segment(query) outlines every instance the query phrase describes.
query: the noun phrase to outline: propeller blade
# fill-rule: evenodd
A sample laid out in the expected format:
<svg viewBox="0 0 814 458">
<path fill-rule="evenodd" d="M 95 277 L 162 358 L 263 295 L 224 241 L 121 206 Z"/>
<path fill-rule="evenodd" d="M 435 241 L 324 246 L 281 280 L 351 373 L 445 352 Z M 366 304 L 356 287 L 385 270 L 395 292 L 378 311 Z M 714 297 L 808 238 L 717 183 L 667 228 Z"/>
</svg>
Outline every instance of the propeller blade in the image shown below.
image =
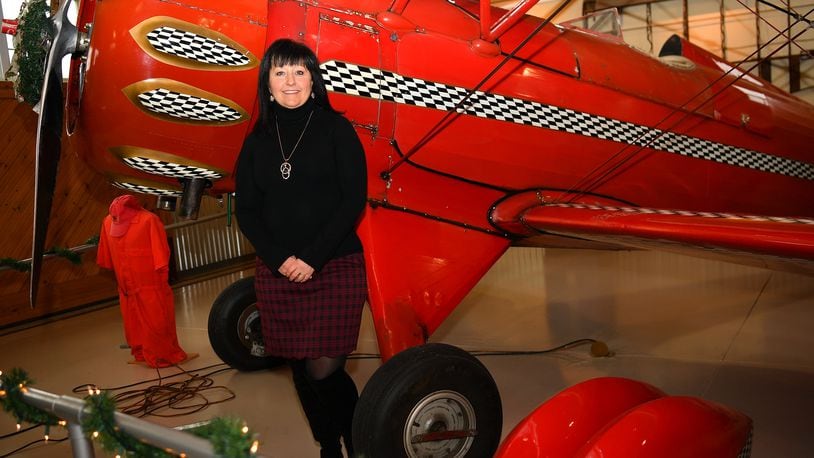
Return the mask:
<svg viewBox="0 0 814 458">
<path fill-rule="evenodd" d="M 55 187 L 60 154 L 63 125 L 62 58 L 76 49 L 77 43 L 77 28 L 67 19 L 68 7 L 71 0 L 62 0 L 56 14 L 51 18 L 52 26 L 51 32 L 52 37 L 45 70 L 45 78 L 39 104 L 40 108 L 37 131 L 35 177 L 35 191 L 33 235 L 30 281 L 30 306 L 35 308 L 45 240 L 47 232 Z"/>
</svg>

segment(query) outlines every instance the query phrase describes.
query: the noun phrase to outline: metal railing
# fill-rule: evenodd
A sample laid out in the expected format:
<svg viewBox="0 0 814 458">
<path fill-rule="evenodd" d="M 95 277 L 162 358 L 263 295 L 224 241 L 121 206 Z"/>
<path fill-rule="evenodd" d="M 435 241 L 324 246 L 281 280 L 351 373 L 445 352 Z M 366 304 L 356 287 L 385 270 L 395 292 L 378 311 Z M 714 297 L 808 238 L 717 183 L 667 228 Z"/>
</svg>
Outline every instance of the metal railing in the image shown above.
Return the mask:
<svg viewBox="0 0 814 458">
<path fill-rule="evenodd" d="M 148 422 L 120 412 L 114 412 L 114 422 L 120 430 L 141 441 L 159 448 L 173 451 L 188 457 L 213 457 L 217 456 L 211 443 L 205 439 L 185 432 L 154 424 Z M 94 449 L 90 440 L 84 433 L 81 426 L 84 415 L 88 415 L 84 401 L 70 396 L 58 395 L 37 389 L 29 387 L 22 391 L 22 399 L 27 403 L 42 410 L 49 412 L 66 421 L 74 457 L 85 458 L 94 458 Z"/>
</svg>

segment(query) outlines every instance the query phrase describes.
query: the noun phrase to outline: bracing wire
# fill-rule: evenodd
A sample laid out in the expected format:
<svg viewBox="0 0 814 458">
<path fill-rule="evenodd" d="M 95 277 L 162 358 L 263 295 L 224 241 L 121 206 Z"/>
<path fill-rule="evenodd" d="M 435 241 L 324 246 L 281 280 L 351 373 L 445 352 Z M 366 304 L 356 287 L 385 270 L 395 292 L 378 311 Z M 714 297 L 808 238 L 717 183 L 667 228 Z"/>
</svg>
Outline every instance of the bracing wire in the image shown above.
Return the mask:
<svg viewBox="0 0 814 458">
<path fill-rule="evenodd" d="M 801 15 L 792 9 L 786 9 L 765 0 L 757 0 L 757 2 L 768 6 L 784 13 L 795 19 L 796 21 L 800 22 L 804 22 L 810 26 L 814 26 L 814 23 L 810 20 L 806 18 L 809 14 Z"/>
<path fill-rule="evenodd" d="M 772 29 L 779 34 L 785 34 L 773 24 L 764 17 L 755 9 L 753 9 L 749 6 L 742 0 L 737 0 L 741 5 L 756 16 L 758 20 L 763 22 Z M 805 55 L 812 58 L 812 53 L 801 45 L 795 41 L 791 41 L 791 44 L 793 44 L 801 51 L 801 55 Z M 801 16 L 795 12 L 795 16 L 791 17 Z M 759 57 L 758 55 L 758 60 L 764 60 Z"/>
<path fill-rule="evenodd" d="M 459 110 L 464 104 L 468 100 L 506 64 L 514 58 L 517 53 L 555 17 L 570 4 L 572 0 L 563 0 L 553 12 L 546 18 L 523 40 L 473 88 L 467 91 L 463 98 L 436 123 L 429 130 L 422 138 L 387 169 L 381 173 L 382 178 L 388 179 L 391 173 L 394 171 L 443 130 L 460 115 Z"/>
<path fill-rule="evenodd" d="M 692 97 L 680 107 L 674 110 L 653 126 L 655 128 L 667 122 L 706 91 L 736 70 L 741 73 L 710 95 L 707 99 L 691 110 L 686 111 L 668 127 L 660 131 L 658 135 L 653 135 L 641 144 L 635 144 L 647 134 L 641 135 L 612 155 L 596 167 L 568 189 L 556 202 L 572 202 L 579 197 L 592 191 L 605 182 L 607 178 L 622 167 L 655 141 L 673 129 L 736 82 L 744 77 L 758 66 L 759 61 L 744 71 L 739 68 L 742 63 L 749 60 L 761 50 L 786 33 L 799 22 L 795 22 L 764 44 L 751 54 L 710 83 L 701 91 Z M 802 30 L 790 38 L 785 42 L 792 42 L 807 30 Z M 780 46 L 762 59 L 770 58 L 782 48 Z M 616 162 L 613 162 L 624 154 L 626 155 Z M 810 15 L 814 10 L 813 9 L 804 16 Z M 627 151 L 634 147 L 634 151 Z"/>
</svg>

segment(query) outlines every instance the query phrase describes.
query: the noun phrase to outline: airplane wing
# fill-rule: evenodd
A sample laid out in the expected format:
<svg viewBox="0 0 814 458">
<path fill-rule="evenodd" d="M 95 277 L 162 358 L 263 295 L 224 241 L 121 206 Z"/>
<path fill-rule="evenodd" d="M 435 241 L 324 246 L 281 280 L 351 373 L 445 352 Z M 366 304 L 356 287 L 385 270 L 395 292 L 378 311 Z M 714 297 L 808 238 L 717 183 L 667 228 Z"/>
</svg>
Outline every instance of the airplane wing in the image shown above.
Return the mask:
<svg viewBox="0 0 814 458">
<path fill-rule="evenodd" d="M 616 205 L 539 202 L 535 205 L 513 208 L 509 205 L 495 207 L 492 217 L 493 223 L 514 233 L 522 227 L 529 238 L 535 235 L 557 235 L 622 247 L 642 249 L 656 249 L 768 268 L 814 274 L 814 219 L 764 216 L 678 210 L 657 209 Z"/>
</svg>

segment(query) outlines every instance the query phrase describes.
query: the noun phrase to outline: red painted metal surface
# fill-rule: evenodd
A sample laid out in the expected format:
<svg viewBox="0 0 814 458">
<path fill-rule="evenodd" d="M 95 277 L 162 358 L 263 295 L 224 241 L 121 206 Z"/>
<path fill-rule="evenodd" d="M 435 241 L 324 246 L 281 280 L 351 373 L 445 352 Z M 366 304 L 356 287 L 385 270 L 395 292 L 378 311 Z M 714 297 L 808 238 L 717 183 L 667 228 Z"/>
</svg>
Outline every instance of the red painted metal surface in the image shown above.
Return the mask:
<svg viewBox="0 0 814 458">
<path fill-rule="evenodd" d="M 562 391 L 541 405 L 514 427 L 504 440 L 494 458 L 560 458 L 573 457 L 598 432 L 621 415 L 640 404 L 665 396 L 663 392 L 647 384 L 623 378 L 605 377 L 589 380 L 575 385 Z"/>
<path fill-rule="evenodd" d="M 744 415 L 719 404 L 698 398 L 681 396 L 669 396 L 645 403 L 627 412 L 601 432 L 580 450 L 575 456 L 594 457 L 657 457 L 676 458 L 680 457 L 709 458 L 740 456 L 742 450 L 750 448 L 752 421 Z"/>
<path fill-rule="evenodd" d="M 3 18 L 1 22 L 0 31 L 1 33 L 11 35 L 16 35 L 19 24 L 19 21 L 15 19 L 9 19 Z"/>
<path fill-rule="evenodd" d="M 137 5 L 114 2 L 95 2 L 91 43 L 78 119 L 73 138 L 85 160 L 95 168 L 113 178 L 130 177 L 177 186 L 177 180 L 144 173 L 129 167 L 111 152 L 111 147 L 132 146 L 173 154 L 206 164 L 215 169 L 233 171 L 237 153 L 250 125 L 249 121 L 227 126 L 216 126 L 179 122 L 170 122 L 142 111 L 122 93 L 124 89 L 134 83 L 160 78 L 181 82 L 231 100 L 251 112 L 255 98 L 257 71 L 227 72 L 186 69 L 161 62 L 146 54 L 130 35 L 130 30 L 145 20 L 158 16 L 167 16 L 224 34 L 241 43 L 257 56 L 262 56 L 266 41 L 266 4 L 248 1 L 223 2 L 203 1 L 193 5 L 159 2 L 142 2 Z M 218 193 L 233 189 L 233 181 L 229 175 L 225 179 L 214 182 L 212 192 Z M 83 2 L 83 7 L 94 2 Z"/>
<path fill-rule="evenodd" d="M 515 427 L 504 440 L 496 454 L 496 458 L 652 457 L 696 457 L 701 458 L 734 457 L 750 447 L 752 423 L 748 417 L 718 404 L 697 398 L 682 396 L 669 396 L 656 388 L 644 383 L 624 378 L 602 377 L 580 383 L 562 391 L 541 405 Z"/>
<path fill-rule="evenodd" d="M 544 227 L 547 231 L 574 234 L 612 235 L 639 238 L 646 240 L 669 240 L 689 246 L 709 246 L 736 252 L 801 259 L 814 262 L 814 219 L 803 219 L 796 223 L 782 219 L 769 219 L 736 215 L 657 211 L 651 209 L 603 207 L 598 208 L 546 206 L 539 206 L 525 212 L 522 217 L 524 223 L 533 227 Z"/>
<path fill-rule="evenodd" d="M 115 181 L 178 190 L 178 179 L 135 169 L 122 160 L 121 151 L 145 151 L 164 159 L 223 172 L 208 191 L 214 195 L 233 191 L 233 168 L 242 140 L 254 122 L 257 65 L 227 69 L 199 63 L 189 66 L 151 51 L 144 37 L 146 26 L 171 18 L 198 34 L 237 45 L 258 60 L 269 43 L 280 36 L 301 39 L 316 50 L 321 62 L 356 66 L 374 88 L 362 87 L 364 78 L 332 81 L 331 100 L 355 124 L 368 154 L 370 206 L 359 230 L 367 253 L 371 306 L 384 359 L 427 338 L 511 243 L 549 229 L 563 232 L 590 224 L 591 215 L 569 212 L 570 227 L 550 226 L 536 215 L 550 213 L 550 207 L 538 209 L 537 195 L 548 195 L 545 204 L 568 202 L 663 209 L 805 217 L 814 217 L 814 108 L 760 80 L 724 76 L 720 63 L 688 43 L 682 43 L 682 54 L 668 61 L 647 56 L 614 38 L 569 27 L 546 26 L 511 58 L 506 58 L 542 21 L 465 1 L 419 0 L 405 1 L 375 0 L 279 1 L 275 2 L 199 0 L 129 4 L 86 0 L 81 3 L 80 23 L 94 23 L 82 94 L 78 94 L 79 67 L 75 64 L 69 83 L 69 120 L 76 120 L 72 139 L 87 162 Z M 245 114 L 236 122 L 217 124 L 174 119 L 148 112 L 134 101 L 133 88 L 159 83 L 222 101 Z M 761 223 L 735 230 L 730 225 L 707 237 L 705 227 L 683 242 L 710 247 L 743 237 L 750 227 L 766 234 Z M 642 230 L 618 229 L 631 238 L 656 229 L 665 242 L 674 242 L 681 232 L 678 219 L 641 220 Z M 799 256 L 796 247 L 775 252 L 775 243 L 752 236 L 747 249 L 776 255 Z M 792 239 L 810 241 L 810 227 L 793 230 Z M 456 105 L 468 90 L 480 92 Z M 447 126 L 428 136 L 440 121 Z M 582 234 L 591 239 L 596 224 Z"/>
</svg>

